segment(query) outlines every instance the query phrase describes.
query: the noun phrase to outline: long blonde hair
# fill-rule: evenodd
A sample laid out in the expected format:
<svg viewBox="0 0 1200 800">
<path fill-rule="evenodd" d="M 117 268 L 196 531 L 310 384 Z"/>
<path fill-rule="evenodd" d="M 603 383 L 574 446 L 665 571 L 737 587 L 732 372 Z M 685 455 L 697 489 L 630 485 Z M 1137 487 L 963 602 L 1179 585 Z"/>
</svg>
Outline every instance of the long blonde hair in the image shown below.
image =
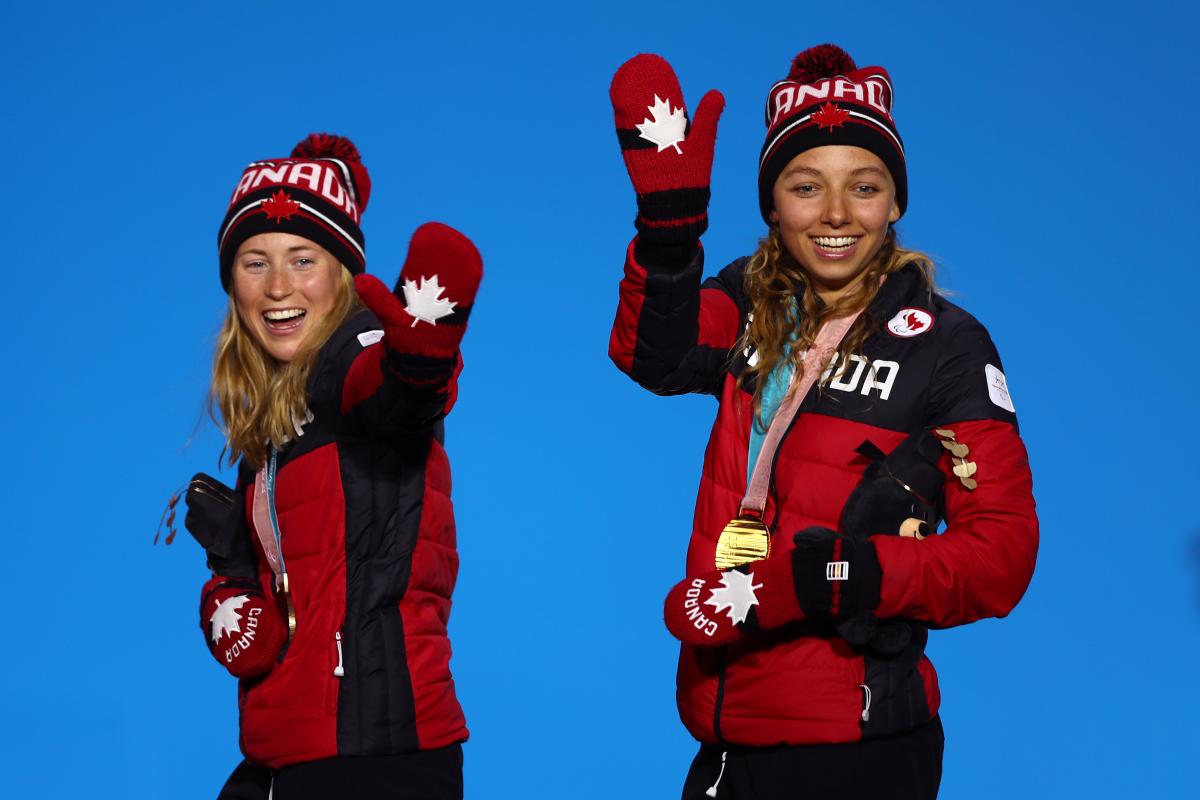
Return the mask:
<svg viewBox="0 0 1200 800">
<path fill-rule="evenodd" d="M 798 377 L 803 371 L 801 356 L 813 343 L 822 323 L 829 318 L 840 317 L 868 307 L 878 293 L 882 278 L 912 263 L 919 269 L 930 291 L 935 290 L 933 261 L 927 254 L 900 247 L 894 229 L 890 228 L 878 252 L 868 265 L 864 277 L 855 287 L 828 306 L 821 300 L 802 268 L 784 246 L 777 226 L 773 225 L 747 264 L 743 280 L 753 315 L 735 353 L 752 347 L 757 354 L 757 362 L 740 374 L 739 386 L 752 377 L 755 381 L 754 405 L 755 417 L 761 421 L 762 392 L 769 376 L 785 355 Z M 865 312 L 845 336 L 838 348 L 838 363 L 845 364 L 850 354 L 859 351 L 878 321 Z"/>
<path fill-rule="evenodd" d="M 209 414 L 225 436 L 227 443 L 221 455 L 232 465 L 242 458 L 256 468 L 265 463 L 269 447 L 279 447 L 295 436 L 297 420 L 303 420 L 308 413 L 307 382 L 319 351 L 339 325 L 361 306 L 350 272 L 342 265 L 333 308 L 306 337 L 291 360 L 285 363 L 277 361 L 260 346 L 241 319 L 231 292 L 225 320 L 217 340 L 209 402 Z"/>
</svg>

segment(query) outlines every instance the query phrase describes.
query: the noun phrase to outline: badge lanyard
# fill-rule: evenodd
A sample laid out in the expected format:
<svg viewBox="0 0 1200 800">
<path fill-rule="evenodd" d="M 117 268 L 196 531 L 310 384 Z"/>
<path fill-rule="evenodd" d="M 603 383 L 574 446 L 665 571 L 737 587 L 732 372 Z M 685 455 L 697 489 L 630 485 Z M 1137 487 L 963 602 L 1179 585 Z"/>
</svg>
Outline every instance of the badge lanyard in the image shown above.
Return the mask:
<svg viewBox="0 0 1200 800">
<path fill-rule="evenodd" d="M 804 367 L 799 380 L 793 375 L 789 392 L 772 419 L 758 455 L 737 517 L 725 526 L 717 545 L 715 563 L 717 568 L 726 569 L 768 557 L 770 550 L 770 531 L 763 521 L 776 451 L 804 399 L 827 367 L 835 351 L 861 313 L 862 308 L 852 314 L 826 321 L 821 327 L 814 342 L 803 358 Z"/>
</svg>

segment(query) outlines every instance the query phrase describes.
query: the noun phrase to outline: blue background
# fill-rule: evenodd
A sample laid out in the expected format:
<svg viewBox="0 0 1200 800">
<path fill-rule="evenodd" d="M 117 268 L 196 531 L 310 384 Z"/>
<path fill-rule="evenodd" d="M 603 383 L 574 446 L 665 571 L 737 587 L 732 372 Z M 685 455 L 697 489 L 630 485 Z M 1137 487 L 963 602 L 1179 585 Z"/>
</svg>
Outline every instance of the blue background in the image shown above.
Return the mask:
<svg viewBox="0 0 1200 800">
<path fill-rule="evenodd" d="M 660 52 L 675 65 L 691 106 L 712 86 L 727 94 L 714 168 L 709 271 L 750 250 L 763 231 L 754 196 L 764 94 L 800 48 L 832 39 L 863 64 L 884 64 L 897 86 L 897 120 L 908 147 L 911 205 L 899 228 L 907 244 L 937 256 L 941 283 L 988 326 L 1003 356 L 1034 470 L 1044 540 L 1033 585 L 1011 617 L 933 634 L 929 650 L 941 673 L 947 739 L 943 798 L 1191 796 L 1188 773 L 1197 751 L 1196 443 L 1197 161 L 1193 13 L 1158 8 L 1007 4 L 965 9 L 919 4 L 617 3 L 588 6 L 431 3 L 419 10 L 292 2 L 29 6 L 5 1 L 0 37 L 5 312 L 0 317 L 3 347 L 5 629 L 0 638 L 0 796 L 211 798 L 237 759 L 234 683 L 206 654 L 195 618 L 204 557 L 184 532 L 171 548 L 150 545 L 162 504 L 195 470 L 214 470 L 221 439 L 203 415 L 211 349 L 224 306 L 215 260 L 215 231 L 244 163 L 285 153 L 308 131 L 332 129 L 356 140 L 375 183 L 364 223 L 372 271 L 393 281 L 414 227 L 433 218 L 471 234 L 485 255 L 487 276 L 466 342 L 461 400 L 448 423 L 462 562 L 452 621 L 455 677 L 473 736 L 465 748 L 468 797 L 675 797 L 695 748 L 673 710 L 675 645 L 661 623 L 661 597 L 681 575 L 700 463 L 715 404 L 707 398 L 658 399 L 637 388 L 607 361 L 606 346 L 634 204 L 612 130 L 607 85 L 618 64 L 639 51 Z"/>
</svg>

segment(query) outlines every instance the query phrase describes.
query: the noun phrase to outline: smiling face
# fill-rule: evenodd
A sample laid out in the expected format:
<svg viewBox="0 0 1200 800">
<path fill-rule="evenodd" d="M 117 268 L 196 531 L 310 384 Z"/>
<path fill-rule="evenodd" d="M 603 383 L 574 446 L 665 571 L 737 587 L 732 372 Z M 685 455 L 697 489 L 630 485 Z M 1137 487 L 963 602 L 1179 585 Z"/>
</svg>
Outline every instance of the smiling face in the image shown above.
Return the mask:
<svg viewBox="0 0 1200 800">
<path fill-rule="evenodd" d="M 261 347 L 277 361 L 287 363 L 292 359 L 305 338 L 337 304 L 342 266 L 330 253 L 310 240 L 288 233 L 264 233 L 251 237 L 241 244 L 234 258 L 232 292 L 239 317 Z"/>
<path fill-rule="evenodd" d="M 896 202 L 894 181 L 881 159 L 864 148 L 842 145 L 829 145 L 806 150 L 791 160 L 776 181 L 773 192 L 774 208 L 769 218 L 778 224 L 783 244 L 812 282 L 814 289 L 827 305 L 855 287 L 886 238 L 889 226 L 899 218 L 901 212 Z"/>
</svg>

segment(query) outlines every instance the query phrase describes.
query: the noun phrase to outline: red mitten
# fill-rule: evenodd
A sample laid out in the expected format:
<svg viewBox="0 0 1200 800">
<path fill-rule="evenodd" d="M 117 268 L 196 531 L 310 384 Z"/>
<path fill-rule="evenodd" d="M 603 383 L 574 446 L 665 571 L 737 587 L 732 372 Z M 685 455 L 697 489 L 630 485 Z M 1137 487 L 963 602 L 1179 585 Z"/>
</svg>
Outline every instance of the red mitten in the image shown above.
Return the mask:
<svg viewBox="0 0 1200 800">
<path fill-rule="evenodd" d="M 749 563 L 726 571 L 719 570 L 686 579 L 675 586 L 667 596 L 664 609 L 665 621 L 670 633 L 685 643 L 700 646 L 714 646 L 726 644 L 750 632 L 769 629 L 804 618 L 796 597 L 790 556 L 785 555 Z"/>
<path fill-rule="evenodd" d="M 425 371 L 450 373 L 457 363 L 458 350 L 482 276 L 482 262 L 479 252 L 467 237 L 446 225 L 431 222 L 418 227 L 412 238 L 407 257 L 394 291 L 389 291 L 379 279 L 367 274 L 355 276 L 356 288 L 363 302 L 380 320 L 384 327 L 386 344 L 390 351 L 402 357 L 395 365 L 400 374 L 415 376 Z"/>
<path fill-rule="evenodd" d="M 691 244 L 707 229 L 710 178 L 718 121 L 724 106 L 724 97 L 719 91 L 711 90 L 703 97 L 689 126 L 684 100 L 677 77 L 668 62 L 656 55 L 640 54 L 624 63 L 615 74 L 610 89 L 618 138 L 626 165 L 637 194 L 639 212 L 635 224 L 643 241 L 659 244 Z"/>
<path fill-rule="evenodd" d="M 286 638 L 287 626 L 272 600 L 264 596 L 255 580 L 216 576 L 206 583 L 202 592 L 200 623 L 208 646 L 214 657 L 236 677 L 245 678 L 260 675 L 271 669 Z"/>
</svg>

